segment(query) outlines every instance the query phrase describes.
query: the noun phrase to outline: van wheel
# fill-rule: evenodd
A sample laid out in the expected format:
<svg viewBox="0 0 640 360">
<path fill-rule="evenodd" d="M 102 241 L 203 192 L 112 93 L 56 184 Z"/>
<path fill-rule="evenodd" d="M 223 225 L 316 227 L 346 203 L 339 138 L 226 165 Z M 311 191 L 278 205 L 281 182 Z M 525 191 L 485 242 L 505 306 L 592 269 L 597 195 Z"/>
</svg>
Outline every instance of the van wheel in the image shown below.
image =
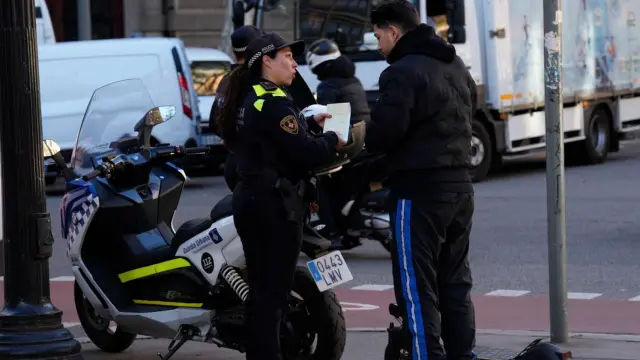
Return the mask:
<svg viewBox="0 0 640 360">
<path fill-rule="evenodd" d="M 490 136 L 485 127 L 480 121 L 474 119 L 472 122 L 472 134 L 470 152 L 470 174 L 472 181 L 477 182 L 484 180 L 488 174 L 491 167 L 493 154 L 493 147 Z"/>
<path fill-rule="evenodd" d="M 597 164 L 605 162 L 608 156 L 611 146 L 611 118 L 605 108 L 599 107 L 592 113 L 590 118 L 585 124 L 585 133 L 586 139 L 578 142 L 567 144 L 567 154 L 569 162 L 576 165 L 580 165 Z"/>
</svg>

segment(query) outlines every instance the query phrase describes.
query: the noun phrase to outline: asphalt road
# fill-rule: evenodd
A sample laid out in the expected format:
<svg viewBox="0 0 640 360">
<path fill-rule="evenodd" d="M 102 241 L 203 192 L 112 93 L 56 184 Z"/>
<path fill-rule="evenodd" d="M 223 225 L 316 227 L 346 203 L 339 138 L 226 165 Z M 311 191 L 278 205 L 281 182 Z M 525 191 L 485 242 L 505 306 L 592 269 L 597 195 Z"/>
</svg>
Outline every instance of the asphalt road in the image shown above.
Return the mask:
<svg viewBox="0 0 640 360">
<path fill-rule="evenodd" d="M 640 142 L 626 143 L 621 152 L 612 155 L 607 163 L 595 166 L 567 168 L 567 197 L 568 287 L 570 292 L 599 293 L 604 297 L 626 299 L 640 295 L 640 282 L 632 275 L 640 272 L 640 263 L 636 260 L 640 253 L 640 206 L 637 202 L 640 198 Z M 476 184 L 476 208 L 472 240 L 471 259 L 476 293 L 485 293 L 500 289 L 530 290 L 532 294 L 547 294 L 548 281 L 546 213 L 546 186 L 543 159 L 509 167 L 505 171 L 482 183 Z M 364 246 L 345 252 L 355 279 L 348 286 L 364 284 L 392 284 L 390 256 L 378 243 L 366 242 Z M 207 215 L 214 203 L 228 192 L 221 177 L 192 178 L 184 193 L 175 218 L 176 227 L 188 219 Z M 70 267 L 67 263 L 64 240 L 60 235 L 59 206 L 61 195 L 52 192 L 46 201 L 52 216 L 56 241 L 51 267 L 51 277 L 71 275 Z"/>
</svg>

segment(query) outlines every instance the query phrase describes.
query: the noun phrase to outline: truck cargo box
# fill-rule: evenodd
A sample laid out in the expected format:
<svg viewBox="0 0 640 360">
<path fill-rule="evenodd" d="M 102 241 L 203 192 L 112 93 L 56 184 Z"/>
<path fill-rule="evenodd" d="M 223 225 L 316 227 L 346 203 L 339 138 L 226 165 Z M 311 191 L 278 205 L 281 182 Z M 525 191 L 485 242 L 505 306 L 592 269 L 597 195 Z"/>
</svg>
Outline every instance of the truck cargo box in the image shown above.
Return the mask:
<svg viewBox="0 0 640 360">
<path fill-rule="evenodd" d="M 640 0 L 562 0 L 563 12 L 556 17 L 562 22 L 563 92 L 566 101 L 608 96 L 638 90 L 640 74 L 640 32 L 636 27 L 636 14 L 640 14 Z M 544 66 L 544 45 L 551 46 L 555 40 L 551 34 L 543 35 L 543 1 L 501 0 L 481 0 L 478 4 L 484 7 L 478 12 L 484 20 L 485 28 L 484 34 L 486 67 L 485 79 L 488 105 L 505 113 L 526 108 L 541 108 L 544 104 L 545 81 Z"/>
</svg>

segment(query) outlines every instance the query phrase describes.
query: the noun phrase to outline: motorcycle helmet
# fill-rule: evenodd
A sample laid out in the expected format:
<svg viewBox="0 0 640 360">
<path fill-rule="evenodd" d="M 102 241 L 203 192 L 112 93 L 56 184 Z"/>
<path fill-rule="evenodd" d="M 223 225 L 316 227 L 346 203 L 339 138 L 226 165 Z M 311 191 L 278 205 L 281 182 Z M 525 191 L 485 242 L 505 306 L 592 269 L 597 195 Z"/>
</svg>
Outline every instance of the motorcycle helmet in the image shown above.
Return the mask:
<svg viewBox="0 0 640 360">
<path fill-rule="evenodd" d="M 308 51 L 306 55 L 306 61 L 311 71 L 312 70 L 319 65 L 327 61 L 334 60 L 341 56 L 341 53 L 338 46 L 334 41 L 327 39 L 319 39 L 311 44 Z"/>
</svg>

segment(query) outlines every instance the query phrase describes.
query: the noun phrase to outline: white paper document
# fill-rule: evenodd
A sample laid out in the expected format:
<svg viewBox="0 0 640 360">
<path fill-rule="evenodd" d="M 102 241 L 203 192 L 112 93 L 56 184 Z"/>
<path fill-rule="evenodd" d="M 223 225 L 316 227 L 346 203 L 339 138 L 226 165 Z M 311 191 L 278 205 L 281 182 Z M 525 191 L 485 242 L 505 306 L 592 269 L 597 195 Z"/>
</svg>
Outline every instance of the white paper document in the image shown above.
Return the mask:
<svg viewBox="0 0 640 360">
<path fill-rule="evenodd" d="M 325 120 L 323 128 L 323 132 L 333 131 L 337 134 L 339 138 L 346 142 L 348 140 L 350 125 L 350 119 L 351 111 L 349 103 L 337 103 L 333 104 L 327 104 L 327 111 L 332 117 Z"/>
</svg>

